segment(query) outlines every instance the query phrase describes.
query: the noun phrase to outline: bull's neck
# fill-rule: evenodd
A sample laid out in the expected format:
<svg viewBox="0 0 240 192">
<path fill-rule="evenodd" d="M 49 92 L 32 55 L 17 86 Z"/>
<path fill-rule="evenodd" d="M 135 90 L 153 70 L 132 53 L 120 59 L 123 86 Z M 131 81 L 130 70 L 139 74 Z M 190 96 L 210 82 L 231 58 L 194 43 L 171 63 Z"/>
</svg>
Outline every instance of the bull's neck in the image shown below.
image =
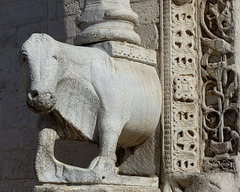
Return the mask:
<svg viewBox="0 0 240 192">
<path fill-rule="evenodd" d="M 91 73 L 90 69 L 94 59 L 94 52 L 97 51 L 96 48 L 92 48 L 79 46 L 75 46 L 61 43 L 60 45 L 62 49 L 64 63 L 66 68 L 66 73 L 73 73 L 82 77 L 88 81 L 91 82 Z"/>
</svg>

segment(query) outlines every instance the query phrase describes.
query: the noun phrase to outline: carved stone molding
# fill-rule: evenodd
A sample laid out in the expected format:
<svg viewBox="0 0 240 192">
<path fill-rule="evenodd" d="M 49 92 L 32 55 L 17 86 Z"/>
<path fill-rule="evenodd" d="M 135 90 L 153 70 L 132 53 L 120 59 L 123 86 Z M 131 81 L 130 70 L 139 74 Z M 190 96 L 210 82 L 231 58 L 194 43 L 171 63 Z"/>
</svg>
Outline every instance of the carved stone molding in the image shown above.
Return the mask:
<svg viewBox="0 0 240 192">
<path fill-rule="evenodd" d="M 144 48 L 136 45 L 124 42 L 108 41 L 101 43 L 95 45 L 95 47 L 98 47 L 103 50 L 107 52 L 111 57 L 118 58 L 126 59 L 132 61 L 138 62 L 156 67 L 157 66 L 157 62 L 156 51 L 149 49 Z"/>
<path fill-rule="evenodd" d="M 189 104 L 183 104 L 175 105 L 173 108 L 173 163 L 173 167 L 175 171 L 188 172 L 195 172 L 198 168 L 198 157 L 199 145 L 198 122 L 197 124 L 198 117 L 197 115 L 198 113 L 196 104 L 191 103 Z"/>
<path fill-rule="evenodd" d="M 163 54 L 168 58 L 164 60 L 164 91 L 165 95 L 164 104 L 164 152 L 165 172 L 199 172 L 200 168 L 199 131 L 200 127 L 199 118 L 199 98 L 198 93 L 200 88 L 198 78 L 198 45 L 197 12 L 196 7 L 199 5 L 197 0 L 191 1 L 168 1 L 163 3 L 163 13 L 164 35 L 164 50 Z M 170 36 L 166 37 L 168 33 Z M 168 14 L 164 12 L 170 12 Z"/>
<path fill-rule="evenodd" d="M 218 1 L 202 0 L 201 5 L 201 20 L 202 36 L 201 40 L 202 46 L 202 54 L 203 54 L 201 62 L 203 87 L 202 98 L 203 120 L 203 125 L 205 137 L 206 149 L 205 147 L 204 171 L 210 171 L 217 172 L 221 171 L 228 172 L 235 172 L 236 163 L 233 157 L 238 155 L 239 149 L 239 76 L 235 60 L 235 41 L 239 40 L 235 38 L 234 0 L 230 0 Z"/>
<path fill-rule="evenodd" d="M 162 72 L 164 75 L 164 115 L 163 120 L 164 124 L 163 137 L 163 166 L 164 170 L 163 189 L 164 192 L 216 191 L 218 192 L 233 191 L 239 191 L 239 147 L 240 121 L 239 106 L 240 102 L 239 97 L 240 92 L 239 83 L 239 64 L 240 46 L 239 39 L 240 35 L 239 31 L 240 23 L 240 1 L 236 0 L 198 0 L 186 1 L 171 0 L 163 2 L 162 24 L 163 28 L 162 32 L 163 50 L 161 53 L 163 57 L 162 63 L 164 68 Z"/>
</svg>

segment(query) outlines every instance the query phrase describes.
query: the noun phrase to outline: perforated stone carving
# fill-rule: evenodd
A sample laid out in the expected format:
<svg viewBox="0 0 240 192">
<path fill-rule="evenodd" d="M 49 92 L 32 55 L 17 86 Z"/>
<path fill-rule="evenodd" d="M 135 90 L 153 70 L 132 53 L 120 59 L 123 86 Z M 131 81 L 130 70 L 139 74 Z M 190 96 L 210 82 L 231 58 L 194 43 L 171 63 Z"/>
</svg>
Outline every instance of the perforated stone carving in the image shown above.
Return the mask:
<svg viewBox="0 0 240 192">
<path fill-rule="evenodd" d="M 174 170 L 178 171 L 182 171 L 193 172 L 198 169 L 198 164 L 195 162 L 198 162 L 198 153 L 197 155 L 198 149 L 198 143 L 199 141 L 197 129 L 198 130 L 197 118 L 198 119 L 197 113 L 197 109 L 195 104 L 182 104 L 175 107 L 174 106 L 173 113 L 173 144 L 174 152 L 173 156 L 174 158 L 173 160 Z"/>
<path fill-rule="evenodd" d="M 173 55 L 173 60 L 172 65 L 173 65 L 172 67 L 173 71 L 177 71 L 188 70 L 194 67 L 195 64 L 192 56 L 185 52 L 180 55 L 179 54 Z"/>
<path fill-rule="evenodd" d="M 202 14 L 201 23 L 204 30 L 210 38 L 216 39 L 219 37 L 224 39 L 225 40 L 230 42 L 233 41 L 233 37 L 234 29 L 233 31 L 234 25 L 233 21 L 232 23 L 233 18 L 232 11 L 232 1 L 225 0 L 217 1 L 202 0 L 201 9 Z M 202 17 L 204 16 L 205 18 Z"/>
<path fill-rule="evenodd" d="M 166 143 L 165 150 L 165 160 L 169 162 L 165 164 L 165 169 L 171 172 L 199 172 L 199 129 L 198 97 L 197 90 L 199 89 L 198 84 L 198 56 L 196 48 L 197 36 L 195 1 L 177 1 L 179 2 L 173 1 L 175 3 L 170 3 L 170 21 L 164 21 L 172 23 L 171 24 L 169 33 L 171 34 L 171 43 L 169 49 L 170 61 L 171 65 L 165 66 L 165 81 L 170 83 L 165 84 L 165 97 L 171 98 L 171 101 L 165 101 L 165 108 L 164 112 L 165 118 L 165 122 L 164 126 L 166 127 L 164 137 Z M 168 96 L 167 93 L 173 93 Z M 194 119 L 194 124 L 192 120 L 192 119 Z M 169 144 L 173 147 L 168 146 Z M 172 115 L 173 117 L 169 119 Z"/>
<path fill-rule="evenodd" d="M 211 158 L 212 159 L 207 159 L 205 160 L 203 166 L 204 164 L 204 171 L 209 172 L 213 171 L 216 172 L 216 171 L 221 172 L 223 171 L 226 172 L 236 173 L 236 166 L 235 161 L 234 159 L 230 159 L 226 158 L 220 159 L 219 160 Z"/>
<path fill-rule="evenodd" d="M 194 101 L 194 100 L 196 96 L 194 81 L 194 78 L 191 76 L 183 75 L 185 76 L 179 76 L 175 77 L 174 82 L 174 97 L 175 101 L 191 102 Z"/>
<path fill-rule="evenodd" d="M 202 64 L 203 92 L 203 126 L 207 136 L 206 139 L 205 162 L 204 166 L 209 167 L 208 172 L 210 170 L 214 171 L 217 170 L 234 172 L 235 163 L 231 156 L 237 155 L 239 150 L 239 131 L 238 127 L 239 107 L 239 91 L 239 75 L 237 72 L 234 57 L 234 22 L 232 14 L 233 6 L 233 1 L 209 1 L 203 0 L 201 6 L 202 10 L 201 21 L 203 31 L 206 35 L 202 37 L 203 56 L 201 66 Z M 217 164 L 219 166 L 212 166 Z"/>
<path fill-rule="evenodd" d="M 233 0 L 214 0 L 186 1 L 168 0 L 163 3 L 163 45 L 164 49 L 162 53 L 164 65 L 164 127 L 164 164 L 165 178 L 168 183 L 164 184 L 163 191 L 191 192 L 214 191 L 220 192 L 231 191 L 235 192 L 239 191 L 239 148 L 239 60 L 239 34 L 238 30 L 240 26 L 239 18 L 240 16 L 239 12 L 240 2 Z"/>
</svg>

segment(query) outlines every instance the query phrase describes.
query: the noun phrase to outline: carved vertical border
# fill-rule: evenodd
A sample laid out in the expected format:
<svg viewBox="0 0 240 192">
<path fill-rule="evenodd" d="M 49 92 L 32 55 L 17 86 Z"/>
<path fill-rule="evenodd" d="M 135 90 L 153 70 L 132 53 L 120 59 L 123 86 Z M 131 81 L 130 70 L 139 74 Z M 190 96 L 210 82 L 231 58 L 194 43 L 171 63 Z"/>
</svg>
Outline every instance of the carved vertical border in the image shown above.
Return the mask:
<svg viewBox="0 0 240 192">
<path fill-rule="evenodd" d="M 200 172 L 199 161 L 199 116 L 198 77 L 198 36 L 197 13 L 197 0 L 193 0 L 181 5 L 172 3 L 171 8 L 172 32 L 172 67 L 173 89 L 173 107 L 172 105 L 173 123 L 172 129 L 173 135 L 173 172 Z"/>
<path fill-rule="evenodd" d="M 163 39 L 162 37 L 163 43 L 163 64 L 164 80 L 163 84 L 164 96 L 164 100 L 163 119 L 164 123 L 163 130 L 163 162 L 164 172 L 167 173 L 171 173 L 172 171 L 172 109 L 171 111 L 172 105 L 172 81 L 171 76 L 172 72 L 171 61 L 171 11 L 171 0 L 165 0 L 162 5 L 163 15 L 162 13 L 163 21 Z"/>
<path fill-rule="evenodd" d="M 203 171 L 208 172 L 237 172 L 238 165 L 240 133 L 239 126 L 240 106 L 239 79 L 239 57 L 237 53 L 239 52 L 239 34 L 238 30 L 239 22 L 239 11 L 240 7 L 239 0 L 227 0 L 221 1 L 205 0 L 201 0 L 201 35 L 202 57 L 201 62 L 202 90 L 203 135 L 205 135 L 204 141 L 206 145 L 204 153 L 203 164 Z"/>
<path fill-rule="evenodd" d="M 202 118 L 202 83 L 201 64 L 202 55 L 201 38 L 201 29 L 200 18 L 201 8 L 200 3 L 201 5 L 201 0 L 196 0 L 196 5 L 197 13 L 196 11 L 197 18 L 196 16 L 197 30 L 197 39 L 196 41 L 198 49 L 198 63 L 197 61 L 198 69 L 198 95 L 199 99 L 198 106 L 199 104 L 198 115 L 199 119 L 198 123 L 199 129 L 199 169 L 200 173 L 202 171 L 202 167 L 204 155 L 205 144 L 203 141 L 203 137 Z"/>
<path fill-rule="evenodd" d="M 200 149 L 201 125 L 200 120 L 201 110 L 199 106 L 199 93 L 200 89 L 199 66 L 199 38 L 198 15 L 198 0 L 193 0 L 181 5 L 175 4 L 173 0 L 165 0 L 162 5 L 163 14 L 162 15 L 163 28 L 162 33 L 163 48 L 162 52 L 163 60 L 163 70 L 164 76 L 163 80 L 164 100 L 164 105 L 163 120 L 164 124 L 163 131 L 163 165 L 165 174 L 176 172 L 200 172 Z M 182 42 L 174 41 L 177 39 L 175 35 L 183 36 Z M 186 119 L 177 122 L 177 116 L 179 115 Z M 175 20 L 181 17 L 183 17 L 182 23 Z M 182 48 L 181 46 L 189 46 L 189 49 Z M 193 24 L 187 21 L 193 20 Z M 176 61 L 180 65 L 176 67 Z M 180 67 L 182 61 L 184 66 Z M 190 39 L 191 43 L 188 42 Z"/>
</svg>

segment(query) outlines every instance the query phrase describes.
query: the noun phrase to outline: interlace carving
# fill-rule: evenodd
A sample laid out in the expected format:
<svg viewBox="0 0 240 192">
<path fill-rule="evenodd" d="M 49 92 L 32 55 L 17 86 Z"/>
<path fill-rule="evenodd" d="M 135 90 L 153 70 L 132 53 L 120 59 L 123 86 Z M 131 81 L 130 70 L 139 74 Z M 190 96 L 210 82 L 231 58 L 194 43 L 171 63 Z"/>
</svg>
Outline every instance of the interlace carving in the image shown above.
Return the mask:
<svg viewBox="0 0 240 192">
<path fill-rule="evenodd" d="M 196 94 L 194 91 L 195 89 L 194 83 L 194 78 L 192 76 L 188 76 L 184 75 L 186 76 L 179 76 L 174 79 L 174 91 L 175 89 L 174 95 L 174 99 L 177 101 L 191 102 L 194 101 Z"/>
<path fill-rule="evenodd" d="M 204 160 L 204 164 L 203 164 L 204 166 L 203 167 L 204 171 L 208 172 L 211 171 L 223 171 L 235 173 L 236 171 L 235 163 L 234 159 L 228 159 L 228 158 L 217 160 L 212 158 L 208 158 Z"/>
<path fill-rule="evenodd" d="M 203 113 L 203 125 L 206 138 L 205 161 L 204 165 L 209 164 L 207 170 L 219 170 L 232 172 L 234 169 L 234 161 L 229 159 L 232 156 L 237 154 L 239 150 L 239 99 L 238 90 L 239 92 L 239 76 L 236 70 L 236 65 L 234 59 L 234 44 L 233 40 L 234 36 L 234 20 L 232 14 L 232 1 L 228 0 L 203 0 L 201 4 L 201 13 L 202 39 L 201 38 L 203 55 L 201 62 L 202 69 L 203 91 L 202 105 Z"/>
</svg>

